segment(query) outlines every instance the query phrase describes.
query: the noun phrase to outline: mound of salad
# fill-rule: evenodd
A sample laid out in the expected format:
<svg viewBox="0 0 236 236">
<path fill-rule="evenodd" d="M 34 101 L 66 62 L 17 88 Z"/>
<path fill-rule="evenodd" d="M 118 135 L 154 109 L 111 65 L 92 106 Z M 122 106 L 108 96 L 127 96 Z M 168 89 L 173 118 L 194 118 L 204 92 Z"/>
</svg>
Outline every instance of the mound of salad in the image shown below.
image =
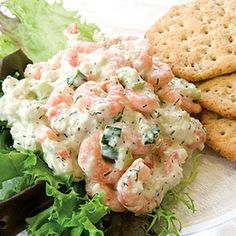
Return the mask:
<svg viewBox="0 0 236 236">
<path fill-rule="evenodd" d="M 183 201 L 190 209 L 194 209 L 192 200 L 187 200 L 179 195 L 186 185 L 191 182 L 196 173 L 195 168 L 191 177 L 178 189 L 173 190 L 183 179 L 183 164 L 190 159 L 195 151 L 203 149 L 206 136 L 201 123 L 189 114 L 201 112 L 201 106 L 195 102 L 200 96 L 200 92 L 193 84 L 173 76 L 170 66 L 160 61 L 157 56 L 153 55 L 152 48 L 147 39 L 133 35 L 110 38 L 95 30 L 94 25 L 85 25 L 92 32 L 91 37 L 85 37 L 83 24 L 73 21 L 64 32 L 67 39 L 63 49 L 50 58 L 42 62 L 28 64 L 20 80 L 17 73 L 4 79 L 2 83 L 3 94 L 0 100 L 0 118 L 2 122 L 1 145 L 4 162 L 14 166 L 9 174 L 2 178 L 0 194 L 2 200 L 7 199 L 25 188 L 41 181 L 46 181 L 46 194 L 55 198 L 52 206 L 27 220 L 27 231 L 29 235 L 101 235 L 110 231 L 103 224 L 109 217 L 108 212 L 132 213 L 136 216 L 146 217 L 150 223 L 146 230 L 153 236 L 160 229 L 155 229 L 156 221 L 165 219 L 162 234 L 171 233 L 180 234 L 174 223 L 176 218 L 167 206 L 167 202 Z M 43 3 L 42 8 L 52 9 L 56 6 L 57 11 L 65 11 L 58 5 L 53 6 Z M 12 145 L 8 145 L 9 135 L 12 139 Z M 15 1 L 8 1 L 9 6 Z M 1 163 L 3 169 L 8 167 Z"/>
</svg>

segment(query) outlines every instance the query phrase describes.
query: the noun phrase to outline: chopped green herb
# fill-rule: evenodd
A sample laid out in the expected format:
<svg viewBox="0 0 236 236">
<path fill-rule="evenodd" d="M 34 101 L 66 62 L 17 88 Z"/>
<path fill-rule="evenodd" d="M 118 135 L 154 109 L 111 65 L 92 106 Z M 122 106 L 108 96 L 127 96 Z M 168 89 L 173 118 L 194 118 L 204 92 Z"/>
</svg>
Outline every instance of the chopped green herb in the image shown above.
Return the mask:
<svg viewBox="0 0 236 236">
<path fill-rule="evenodd" d="M 114 122 L 115 124 L 115 122 L 119 122 L 122 118 L 124 110 L 124 107 L 121 112 L 120 112 L 113 118 Z"/>
</svg>

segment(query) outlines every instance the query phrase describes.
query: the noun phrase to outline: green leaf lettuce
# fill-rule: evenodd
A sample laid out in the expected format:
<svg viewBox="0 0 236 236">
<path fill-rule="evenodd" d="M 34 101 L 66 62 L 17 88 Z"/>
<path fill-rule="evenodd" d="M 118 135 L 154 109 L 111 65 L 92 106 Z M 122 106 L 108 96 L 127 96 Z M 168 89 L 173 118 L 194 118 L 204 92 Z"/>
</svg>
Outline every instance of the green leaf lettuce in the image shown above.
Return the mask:
<svg viewBox="0 0 236 236">
<path fill-rule="evenodd" d="M 64 35 L 64 31 L 72 22 L 77 22 L 79 31 L 85 40 L 92 40 L 92 37 L 95 30 L 99 30 L 97 26 L 93 24 L 89 24 L 82 22 L 76 11 L 68 11 L 64 9 L 61 3 L 55 3 L 51 5 L 44 0 L 26 0 L 22 1 L 16 0 L 5 0 L 4 5 L 18 18 L 9 18 L 2 14 L 0 14 L 1 29 L 2 35 L 0 35 L 0 58 L 5 56 L 20 48 L 21 48 L 26 55 L 34 62 L 45 61 L 64 48 L 66 39 Z"/>
</svg>

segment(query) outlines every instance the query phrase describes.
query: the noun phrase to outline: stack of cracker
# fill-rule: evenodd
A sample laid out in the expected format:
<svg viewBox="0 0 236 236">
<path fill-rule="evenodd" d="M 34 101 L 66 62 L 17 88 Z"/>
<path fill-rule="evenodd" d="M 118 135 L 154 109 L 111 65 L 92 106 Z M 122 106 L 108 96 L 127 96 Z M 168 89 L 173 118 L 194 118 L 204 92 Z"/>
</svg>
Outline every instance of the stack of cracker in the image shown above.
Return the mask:
<svg viewBox="0 0 236 236">
<path fill-rule="evenodd" d="M 201 120 L 207 132 L 207 141 L 208 145 L 225 157 L 236 162 L 236 0 L 197 0 L 193 3 L 176 6 L 170 9 L 169 12 L 156 22 L 146 34 L 146 36 L 153 45 L 155 54 L 162 60 L 172 65 L 172 69 L 174 74 L 191 82 L 198 82 L 198 87 L 202 92 L 202 96 L 200 102 L 204 110 L 201 115 Z"/>
</svg>

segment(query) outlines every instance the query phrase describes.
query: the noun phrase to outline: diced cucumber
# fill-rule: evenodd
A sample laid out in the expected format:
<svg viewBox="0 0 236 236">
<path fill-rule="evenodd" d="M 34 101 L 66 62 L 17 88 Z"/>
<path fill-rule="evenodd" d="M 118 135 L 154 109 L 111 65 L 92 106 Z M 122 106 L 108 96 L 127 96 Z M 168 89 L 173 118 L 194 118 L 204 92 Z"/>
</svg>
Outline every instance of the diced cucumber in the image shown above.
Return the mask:
<svg viewBox="0 0 236 236">
<path fill-rule="evenodd" d="M 82 84 L 88 81 L 87 78 L 87 76 L 82 73 L 78 68 L 76 74 L 74 77 L 67 78 L 67 84 L 70 85 L 77 87 L 78 87 Z"/>
<path fill-rule="evenodd" d="M 131 152 L 129 150 L 128 153 L 125 157 L 123 162 L 124 164 L 123 163 L 124 168 L 128 168 L 132 163 L 133 161 L 133 157 Z"/>
<path fill-rule="evenodd" d="M 39 100 L 43 99 L 48 98 L 53 89 L 53 87 L 49 84 L 45 82 L 42 82 L 33 87 L 32 93 L 33 92 L 34 92 Z"/>
<path fill-rule="evenodd" d="M 158 135 L 159 135 L 160 131 L 160 129 L 158 125 L 151 125 L 151 127 L 150 131 L 146 132 L 143 136 L 142 142 L 144 145 L 149 144 L 154 144 Z"/>
<path fill-rule="evenodd" d="M 121 133 L 121 128 L 109 126 L 107 126 L 104 131 L 102 137 L 101 141 L 102 157 L 105 158 L 112 160 L 117 160 L 118 158 L 119 153 L 117 148 L 116 147 L 119 141 Z"/>
<path fill-rule="evenodd" d="M 128 67 L 124 67 L 117 70 L 118 75 L 118 79 L 121 84 L 127 88 L 134 89 L 134 90 L 138 89 L 142 89 L 145 84 L 145 81 L 143 80 L 135 69 Z"/>
</svg>

